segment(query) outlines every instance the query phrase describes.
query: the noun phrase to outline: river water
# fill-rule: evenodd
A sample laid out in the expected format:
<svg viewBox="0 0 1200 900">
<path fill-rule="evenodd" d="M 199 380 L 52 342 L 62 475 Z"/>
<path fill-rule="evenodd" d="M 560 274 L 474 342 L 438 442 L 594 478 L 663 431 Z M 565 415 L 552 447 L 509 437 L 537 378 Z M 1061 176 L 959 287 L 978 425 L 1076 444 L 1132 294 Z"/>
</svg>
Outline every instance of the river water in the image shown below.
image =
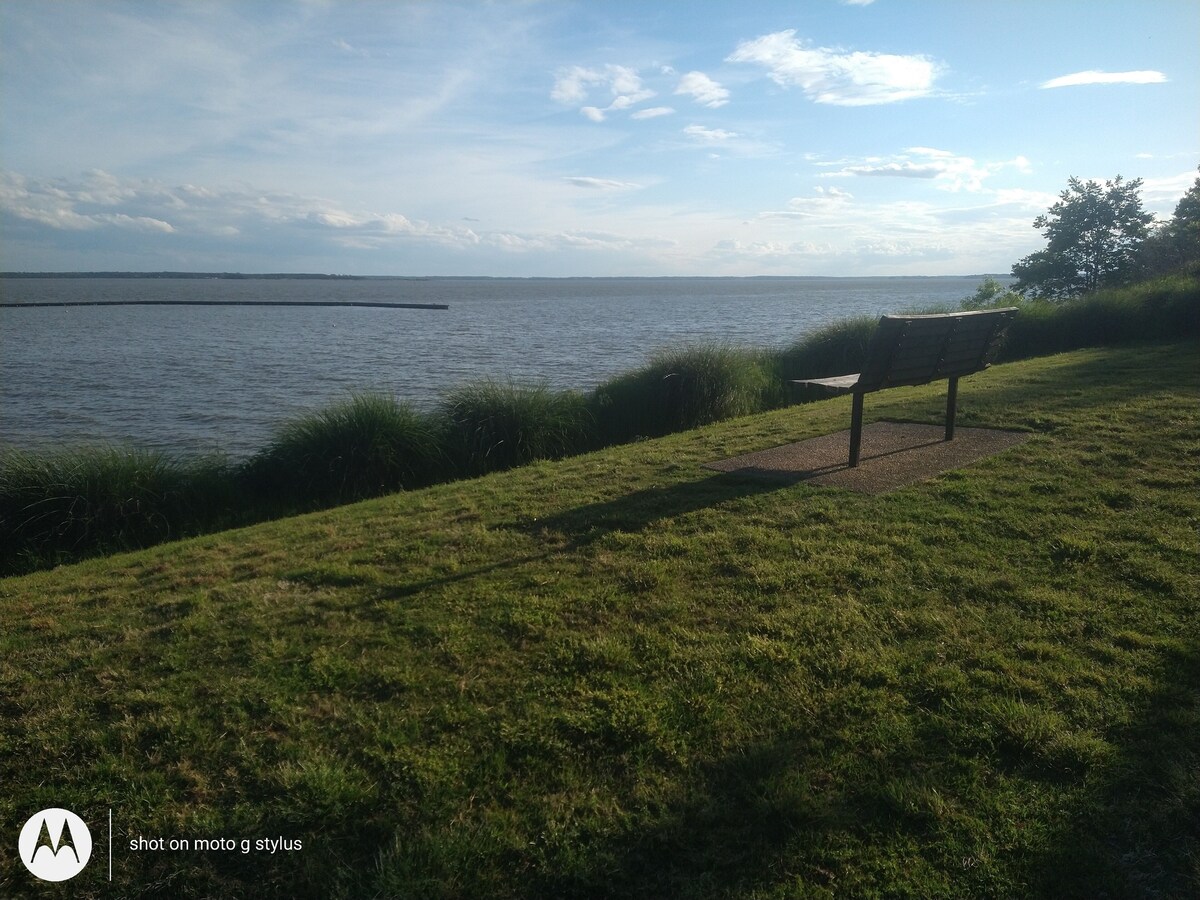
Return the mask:
<svg viewBox="0 0 1200 900">
<path fill-rule="evenodd" d="M 0 278 L 0 445 L 34 448 L 74 444 L 120 443 L 183 452 L 218 450 L 240 457 L 260 448 L 280 422 L 361 390 L 386 391 L 425 408 L 459 383 L 491 377 L 584 390 L 641 365 L 657 350 L 703 340 L 767 347 L 781 347 L 830 322 L 857 315 L 876 315 L 957 302 L 973 293 L 984 276 L 956 278 L 828 278 L 378 279 Z M 448 303 L 448 310 L 253 306 L 132 306 L 4 308 L 4 303 L 102 300 L 369 302 Z"/>
</svg>

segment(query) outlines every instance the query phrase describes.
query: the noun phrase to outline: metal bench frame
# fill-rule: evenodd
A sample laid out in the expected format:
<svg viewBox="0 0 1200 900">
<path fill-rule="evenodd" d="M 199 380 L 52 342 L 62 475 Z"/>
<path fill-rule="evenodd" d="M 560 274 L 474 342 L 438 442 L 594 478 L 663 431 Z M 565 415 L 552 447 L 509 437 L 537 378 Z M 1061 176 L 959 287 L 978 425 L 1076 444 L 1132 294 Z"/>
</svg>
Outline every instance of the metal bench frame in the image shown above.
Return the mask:
<svg viewBox="0 0 1200 900">
<path fill-rule="evenodd" d="M 987 358 L 1002 333 L 1018 311 L 1014 306 L 1000 309 L 933 315 L 883 316 L 869 344 L 862 373 L 827 378 L 796 380 L 792 384 L 815 387 L 835 395 L 853 393 L 849 466 L 857 468 L 862 434 L 863 402 L 865 394 L 893 387 L 924 384 L 943 379 L 949 379 L 946 413 L 945 441 L 954 437 L 958 379 L 988 368 Z"/>
</svg>

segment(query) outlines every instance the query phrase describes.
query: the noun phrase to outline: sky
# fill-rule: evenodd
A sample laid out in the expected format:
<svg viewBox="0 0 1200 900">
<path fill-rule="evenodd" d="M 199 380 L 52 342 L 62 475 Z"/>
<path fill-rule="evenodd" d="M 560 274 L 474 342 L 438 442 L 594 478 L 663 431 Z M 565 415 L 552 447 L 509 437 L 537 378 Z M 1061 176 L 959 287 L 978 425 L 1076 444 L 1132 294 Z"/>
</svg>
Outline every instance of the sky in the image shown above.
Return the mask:
<svg viewBox="0 0 1200 900">
<path fill-rule="evenodd" d="M 354 0 L 160 2 L 0 0 L 0 271 L 207 271 L 520 276 L 935 275 L 1001 273 L 1045 243 L 1032 221 L 1055 201 L 1070 179 L 1142 178 L 1143 205 L 1164 220 L 1196 177 L 1200 156 L 1200 4 L 1194 0 L 847 0 L 418 2 Z"/>
</svg>

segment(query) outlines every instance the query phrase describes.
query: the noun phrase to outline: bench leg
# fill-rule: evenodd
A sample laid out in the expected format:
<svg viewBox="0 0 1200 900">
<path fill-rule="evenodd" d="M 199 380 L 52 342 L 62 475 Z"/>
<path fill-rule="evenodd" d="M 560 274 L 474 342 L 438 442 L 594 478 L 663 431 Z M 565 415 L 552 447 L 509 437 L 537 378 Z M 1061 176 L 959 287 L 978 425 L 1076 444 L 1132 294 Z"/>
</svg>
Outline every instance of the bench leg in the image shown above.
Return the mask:
<svg viewBox="0 0 1200 900">
<path fill-rule="evenodd" d="M 864 393 L 855 392 L 853 396 L 852 419 L 851 425 L 850 444 L 849 467 L 858 467 L 862 429 Z"/>
<path fill-rule="evenodd" d="M 956 408 L 956 402 L 958 381 L 958 377 L 951 377 L 949 381 L 947 400 L 945 432 L 945 440 L 950 441 L 954 439 Z"/>
</svg>

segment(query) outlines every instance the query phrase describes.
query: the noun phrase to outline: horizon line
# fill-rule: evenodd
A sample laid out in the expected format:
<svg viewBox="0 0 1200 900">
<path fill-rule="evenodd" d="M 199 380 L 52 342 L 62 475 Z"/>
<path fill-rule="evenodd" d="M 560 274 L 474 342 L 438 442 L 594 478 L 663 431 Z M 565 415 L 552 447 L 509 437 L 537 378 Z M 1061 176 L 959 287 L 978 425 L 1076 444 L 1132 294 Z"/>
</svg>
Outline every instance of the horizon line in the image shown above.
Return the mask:
<svg viewBox="0 0 1200 900">
<path fill-rule="evenodd" d="M 765 279 L 893 279 L 1010 278 L 1012 273 L 987 272 L 933 275 L 786 275 L 768 274 L 746 275 L 583 275 L 556 276 L 550 275 L 374 275 L 327 273 L 281 272 L 248 273 L 220 271 L 120 270 L 68 270 L 64 271 L 0 271 L 0 278 L 162 278 L 248 280 L 260 279 L 329 280 L 617 280 L 721 279 L 730 280 Z"/>
</svg>

